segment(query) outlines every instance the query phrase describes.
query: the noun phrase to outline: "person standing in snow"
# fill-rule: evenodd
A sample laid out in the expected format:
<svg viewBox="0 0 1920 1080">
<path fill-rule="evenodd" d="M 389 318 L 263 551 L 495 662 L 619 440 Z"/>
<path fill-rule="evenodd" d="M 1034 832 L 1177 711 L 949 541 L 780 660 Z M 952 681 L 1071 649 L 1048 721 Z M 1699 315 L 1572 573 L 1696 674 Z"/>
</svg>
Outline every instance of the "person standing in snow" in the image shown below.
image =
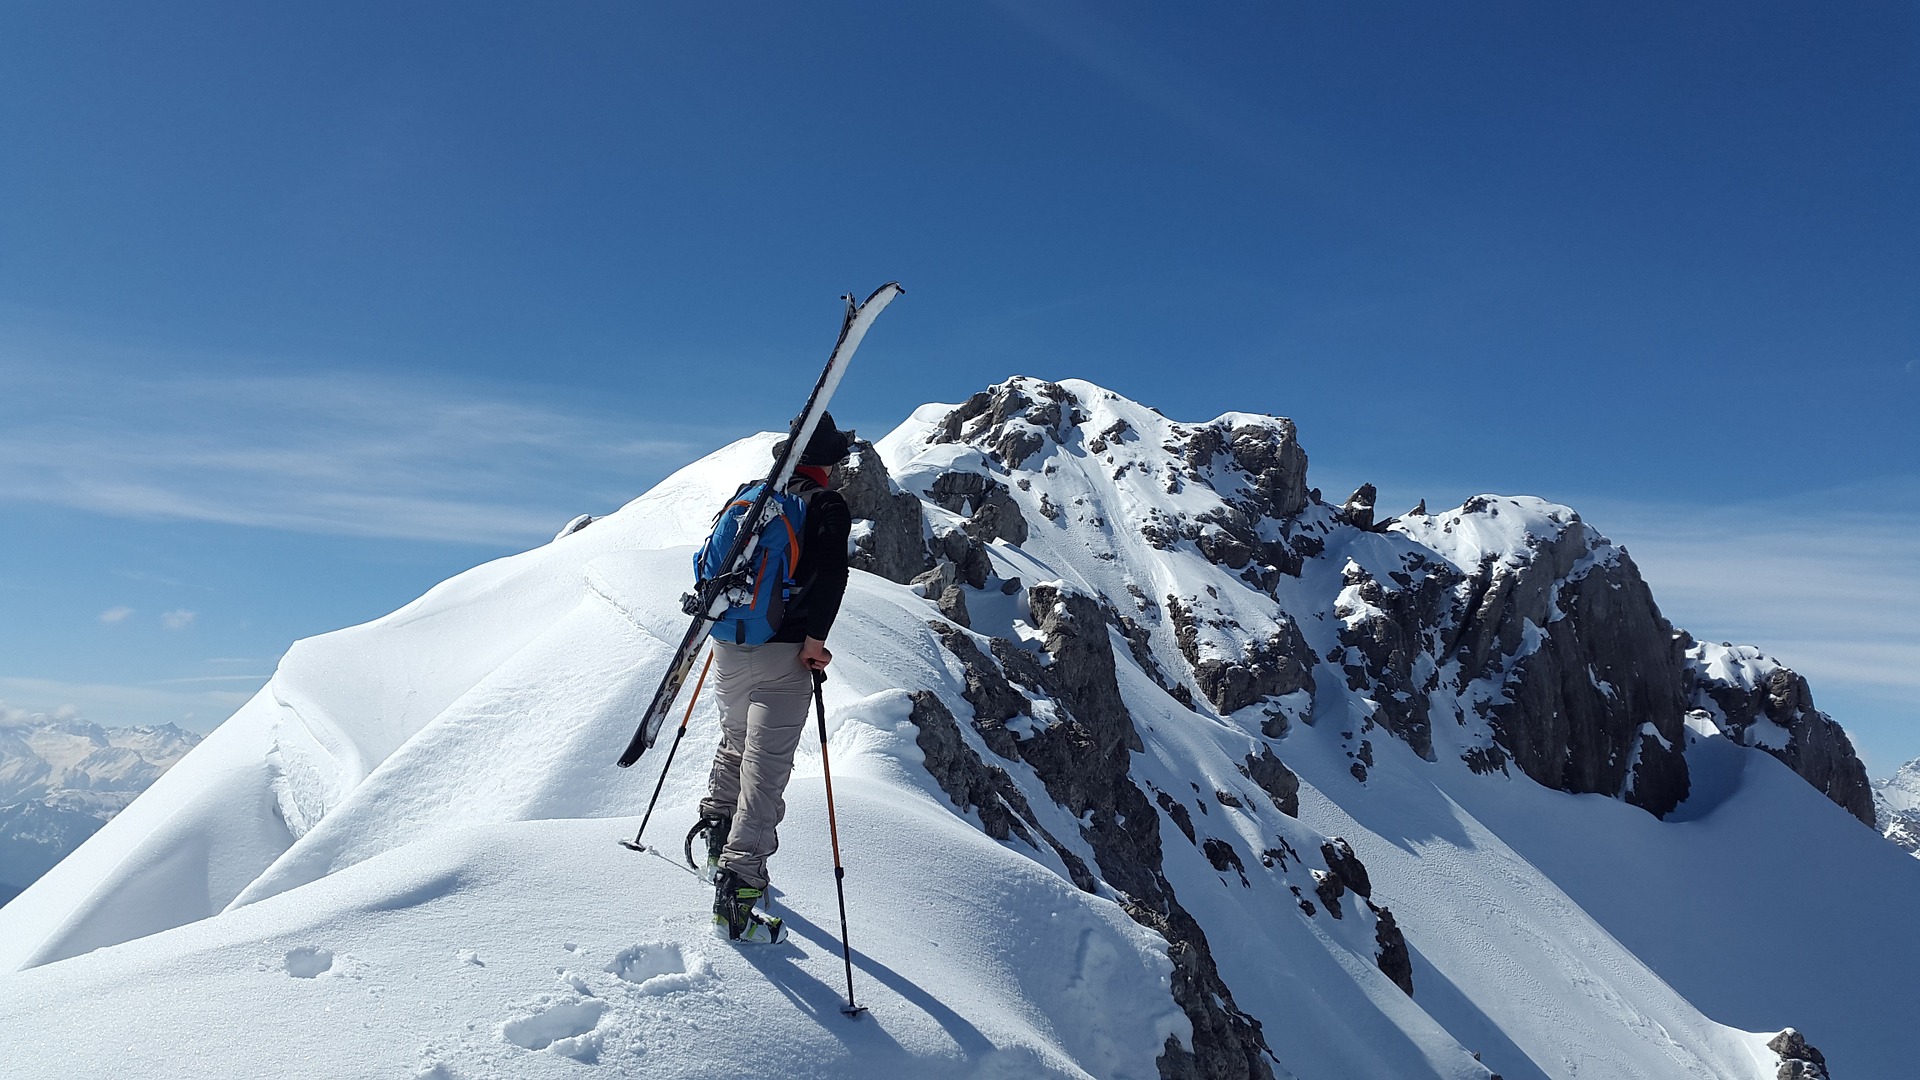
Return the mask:
<svg viewBox="0 0 1920 1080">
<path fill-rule="evenodd" d="M 715 885 L 714 918 L 731 939 L 770 942 L 782 939 L 781 921 L 754 910 L 769 886 L 767 860 L 778 848 L 777 827 L 785 812 L 783 795 L 807 721 L 815 671 L 823 671 L 833 658 L 825 643 L 839 610 L 847 583 L 851 514 L 843 495 L 830 489 L 830 468 L 848 457 L 853 433 L 837 429 L 830 414 L 824 414 L 786 490 L 804 499 L 807 508 L 792 578 L 796 584 L 774 636 L 762 645 L 740 645 L 714 638 L 722 739 L 715 754 L 694 835 L 706 834 L 707 866 Z"/>
</svg>

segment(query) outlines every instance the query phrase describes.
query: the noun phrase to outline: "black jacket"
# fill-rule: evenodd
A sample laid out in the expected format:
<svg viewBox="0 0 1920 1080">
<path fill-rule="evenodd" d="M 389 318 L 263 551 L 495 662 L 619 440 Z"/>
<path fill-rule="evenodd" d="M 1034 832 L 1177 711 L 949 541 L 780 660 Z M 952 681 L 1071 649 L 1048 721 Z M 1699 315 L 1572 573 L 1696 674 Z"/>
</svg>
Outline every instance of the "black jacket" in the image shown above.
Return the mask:
<svg viewBox="0 0 1920 1080">
<path fill-rule="evenodd" d="M 843 599 L 849 573 L 848 562 L 851 514 L 843 495 L 830 489 L 816 489 L 808 482 L 790 485 L 788 490 L 800 495 L 812 490 L 801 538 L 801 551 L 793 575 L 798 587 L 789 600 L 779 629 L 770 640 L 778 642 L 798 643 L 809 637 L 825 641 L 836 618 Z"/>
</svg>

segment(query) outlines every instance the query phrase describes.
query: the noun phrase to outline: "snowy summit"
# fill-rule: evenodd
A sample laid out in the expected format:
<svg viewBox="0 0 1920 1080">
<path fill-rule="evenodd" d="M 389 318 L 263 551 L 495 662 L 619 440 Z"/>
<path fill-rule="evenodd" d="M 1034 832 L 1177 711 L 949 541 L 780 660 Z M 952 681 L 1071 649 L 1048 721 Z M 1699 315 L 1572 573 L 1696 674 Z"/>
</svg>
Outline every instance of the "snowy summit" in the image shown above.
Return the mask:
<svg viewBox="0 0 1920 1080">
<path fill-rule="evenodd" d="M 1908 1070 L 1907 1036 L 1885 1011 L 1920 966 L 1920 926 L 1870 914 L 1920 905 L 1920 864 L 1874 832 L 1874 795 L 1848 740 L 1798 675 L 1751 647 L 1698 642 L 1667 624 L 1632 559 L 1568 506 L 1490 494 L 1445 511 L 1382 515 L 1369 486 L 1336 504 L 1308 485 L 1307 458 L 1291 420 L 1240 413 L 1184 424 L 1091 384 L 1015 378 L 957 405 L 928 405 L 842 468 L 857 567 L 834 633 L 826 701 L 859 1019 L 847 1019 L 818 745 L 804 741 L 771 874 L 787 943 L 740 949 L 710 932 L 709 891 L 679 859 L 717 733 L 711 699 L 700 699 L 641 854 L 623 849 L 665 759 L 664 741 L 627 772 L 613 766 L 682 631 L 691 557 L 722 500 L 766 469 L 775 435 L 750 437 L 688 466 L 613 515 L 571 523 L 551 544 L 462 573 L 384 619 L 296 643 L 264 689 L 121 815 L 0 912 L 0 1001 L 13 1077 L 377 1076 L 926 1077 L 1673 1078 L 1890 1077 Z"/>
</svg>

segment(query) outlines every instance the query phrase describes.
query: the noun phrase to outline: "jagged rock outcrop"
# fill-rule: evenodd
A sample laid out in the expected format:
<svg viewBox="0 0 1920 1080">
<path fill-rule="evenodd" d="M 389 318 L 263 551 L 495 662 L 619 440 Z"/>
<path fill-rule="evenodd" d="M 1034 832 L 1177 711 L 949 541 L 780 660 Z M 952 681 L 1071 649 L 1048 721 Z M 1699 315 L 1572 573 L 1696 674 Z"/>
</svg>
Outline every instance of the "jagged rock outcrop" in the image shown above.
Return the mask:
<svg viewBox="0 0 1920 1080">
<path fill-rule="evenodd" d="M 1489 552 L 1459 586 L 1462 613 L 1444 644 L 1461 665 L 1463 684 L 1481 678 L 1498 693 L 1482 699 L 1484 714 L 1505 757 L 1537 782 L 1568 792 L 1619 795 L 1661 817 L 1684 799 L 1688 791 L 1683 726 L 1687 705 L 1681 650 L 1633 561 L 1563 507 L 1545 511 L 1546 532 L 1526 534 L 1522 550 L 1499 558 Z M 1463 519 L 1485 516 L 1489 530 L 1503 511 L 1520 516 L 1529 510 L 1518 501 L 1480 495 L 1448 519 L 1423 519 L 1427 537 L 1436 529 L 1474 528 Z"/>
<path fill-rule="evenodd" d="M 984 588 L 992 572 L 991 562 L 981 542 L 960 529 L 935 529 L 929 548 L 937 560 L 934 568 L 912 579 L 912 583 L 919 586 L 936 579 L 927 577 L 934 574 L 940 582 L 940 592 L 957 580 L 975 588 Z M 937 598 L 939 591 L 932 591 L 929 585 L 929 595 Z M 951 573 L 946 572 L 945 567 L 951 567 Z"/>
<path fill-rule="evenodd" d="M 1167 882 L 1159 831 L 1193 845 L 1209 887 L 1262 888 L 1263 872 L 1314 874 L 1286 885 L 1302 915 L 1341 920 L 1340 934 L 1370 930 L 1378 969 L 1411 995 L 1411 953 L 1390 910 L 1374 898 L 1364 867 L 1344 843 L 1329 842 L 1315 871 L 1281 837 L 1258 841 L 1205 820 L 1210 804 L 1131 778 L 1128 757 L 1142 742 L 1116 684 L 1116 655 L 1189 709 L 1199 702 L 1254 740 L 1239 769 L 1283 814 L 1298 815 L 1300 781 L 1281 760 L 1292 726 L 1334 718 L 1355 779 L 1365 782 L 1384 748 L 1376 726 L 1430 762 L 1448 745 L 1476 772 L 1514 770 L 1557 790 L 1615 796 L 1663 817 L 1688 796 L 1686 715 L 1709 699 L 1731 733 L 1745 730 L 1852 811 L 1852 749 L 1790 675 L 1710 694 L 1631 558 L 1567 509 L 1537 499 L 1483 496 L 1435 516 L 1423 501 L 1403 518 L 1381 520 L 1370 483 L 1334 508 L 1306 485 L 1307 458 L 1288 419 L 1232 414 L 1202 425 L 1176 424 L 1088 385 L 1015 378 L 910 431 L 917 446 L 896 462 L 907 485 L 938 509 L 930 545 L 936 564 L 915 585 L 951 617 L 934 628 L 961 668 L 979 742 L 991 754 L 1032 767 L 1027 796 L 1044 811 L 1049 800 L 1078 821 L 1086 872 L 1123 895 L 1130 914 L 1167 936 L 1176 959 L 1176 996 L 1195 1024 L 1194 1058 L 1171 1046 L 1160 1064 L 1167 1075 L 1249 1075 L 1264 1069 L 1264 1035 L 1224 994 L 1206 942 Z M 1007 631 L 1005 610 L 973 603 L 986 638 L 954 626 L 997 573 L 1073 581 L 1027 586 L 1028 617 Z M 992 779 L 969 773 L 952 782 L 956 802 L 992 796 Z M 1244 789 L 1215 795 L 1228 814 L 1256 804 Z"/>
<path fill-rule="evenodd" d="M 1184 437 L 1184 444 L 1170 444 L 1165 448 L 1185 462 L 1187 479 L 1214 487 L 1216 491 L 1238 485 L 1213 484 L 1211 475 L 1221 457 L 1251 481 L 1236 503 L 1250 517 L 1288 518 L 1300 513 L 1309 503 L 1306 481 L 1308 457 L 1298 441 L 1296 426 L 1287 418 L 1267 417 L 1256 423 L 1233 423 L 1222 420 L 1190 429 L 1174 426 L 1175 438 Z"/>
<path fill-rule="evenodd" d="M 1409 947 L 1390 910 L 1384 906 L 1375 905 L 1369 900 L 1368 905 L 1376 917 L 1376 963 L 1380 971 L 1410 997 L 1414 995 L 1413 975 Z"/>
<path fill-rule="evenodd" d="M 1165 606 L 1174 629 L 1176 643 L 1187 661 L 1199 689 L 1221 714 L 1229 714 L 1269 697 L 1289 694 L 1312 686 L 1312 652 L 1295 623 L 1282 613 L 1278 618 L 1279 628 L 1263 640 L 1243 640 L 1239 656 L 1202 655 L 1199 620 L 1189 602 L 1169 594 Z M 1215 623 L 1216 628 L 1239 630 L 1238 624 Z"/>
<path fill-rule="evenodd" d="M 1166 937 L 1174 967 L 1173 996 L 1195 1028 L 1190 1052 L 1170 1038 L 1159 1064 L 1163 1078 L 1271 1078 L 1272 1073 L 1260 1024 L 1234 1006 L 1232 992 L 1221 979 L 1202 928 L 1180 904 L 1162 870 L 1158 814 L 1131 778 L 1131 752 L 1143 747 L 1119 692 L 1105 613 L 1093 598 L 1038 584 L 1028 591 L 1032 624 L 1038 628 L 1050 662 L 1041 664 L 1023 649 L 997 638 L 992 641 L 994 662 L 956 630 L 935 630 L 967 671 L 968 700 L 997 714 L 1013 706 L 1014 682 L 1053 702 L 1054 720 L 1027 739 L 1011 739 L 1011 751 L 1032 767 L 1051 798 L 1083 824 L 1081 834 L 1096 855 L 1099 878 L 1122 893 L 1127 914 Z M 921 730 L 940 729 L 931 757 L 951 780 L 940 782 L 951 798 L 959 790 L 968 799 L 993 788 L 993 778 L 972 767 L 954 764 L 939 716 L 929 707 Z M 1092 892 L 1100 884 L 1084 866 L 1075 883 Z"/>
<path fill-rule="evenodd" d="M 853 456 L 836 468 L 835 486 L 847 500 L 854 521 L 867 523 L 865 528 L 855 525 L 855 547 L 849 559 L 850 565 L 899 583 L 909 583 L 932 565 L 924 538 L 924 517 L 920 499 L 900 489 L 890 478 L 884 463 L 869 441 L 857 439 Z"/>
<path fill-rule="evenodd" d="M 1334 613 L 1340 620 L 1339 636 L 1343 651 L 1338 658 L 1350 690 L 1366 694 L 1376 710 L 1374 718 L 1426 759 L 1433 760 L 1430 695 L 1437 682 L 1437 668 L 1419 663 L 1438 650 L 1438 631 L 1452 616 L 1455 591 L 1463 577 L 1450 566 L 1416 551 L 1403 553 L 1400 567 L 1385 583 L 1351 560 L 1342 571 L 1343 590 L 1336 601 Z"/>
<path fill-rule="evenodd" d="M 945 647 L 961 664 L 964 672 L 963 697 L 974 710 L 973 725 L 989 748 L 1004 759 L 1018 760 L 1017 740 L 1006 728 L 1007 721 L 1028 711 L 1028 699 L 1005 678 L 998 665 L 979 650 L 971 636 L 936 621 L 928 624 Z"/>
<path fill-rule="evenodd" d="M 995 839 L 1005 841 L 1016 837 L 1038 852 L 1043 842 L 1081 876 L 1092 879 L 1082 860 L 1035 821 L 1033 812 L 1023 793 L 1000 766 L 987 764 L 965 744 L 956 718 L 935 693 L 923 690 L 911 693 L 912 706 L 909 718 L 918 730 L 917 745 L 924 756 L 926 768 L 956 807 L 977 812 L 984 830 Z"/>
<path fill-rule="evenodd" d="M 1717 724 L 1736 742 L 1765 750 L 1786 764 L 1843 809 L 1870 827 L 1876 824 L 1873 792 L 1864 768 L 1843 728 L 1815 706 L 1806 678 L 1749 647 L 1705 645 L 1682 633 L 1676 643 L 1688 660 L 1689 693 L 1714 713 Z"/>
<path fill-rule="evenodd" d="M 1185 519 L 1149 513 L 1139 524 L 1143 538 L 1158 548 L 1169 549 L 1186 540 L 1210 562 L 1234 570 L 1243 582 L 1271 593 L 1282 576 L 1298 576 L 1304 561 L 1324 550 L 1324 539 L 1295 520 L 1312 502 L 1305 484 L 1307 460 L 1291 420 L 1271 416 L 1258 423 L 1216 421 L 1193 429 L 1173 425 L 1174 440 L 1162 447 L 1178 464 L 1168 472 L 1168 493 L 1176 493 L 1187 483 L 1208 486 L 1219 495 L 1223 504 Z"/>
<path fill-rule="evenodd" d="M 1337 511 L 1338 516 L 1350 525 L 1363 530 L 1371 530 L 1374 526 L 1374 518 L 1377 493 L 1375 485 L 1368 483 L 1364 483 L 1352 493 Z"/>
<path fill-rule="evenodd" d="M 1766 1044 L 1781 1058 L 1776 1074 L 1776 1080 L 1830 1080 L 1824 1055 L 1816 1048 L 1810 1045 L 1799 1031 L 1791 1027 L 1783 1030 Z"/>
<path fill-rule="evenodd" d="M 1270 746 L 1262 745 L 1259 756 L 1249 755 L 1240 770 L 1266 792 L 1276 808 L 1290 817 L 1299 817 L 1299 778 L 1273 752 Z"/>
<path fill-rule="evenodd" d="M 1028 526 L 1018 505 L 1013 499 L 1006 485 L 991 477 L 977 472 L 951 471 L 938 476 L 929 490 L 929 499 L 941 507 L 966 518 L 965 532 L 983 544 L 1000 538 L 1017 545 L 1028 539 Z"/>
<path fill-rule="evenodd" d="M 934 439 L 949 443 L 987 438 L 989 454 L 1005 468 L 1019 468 L 1049 441 L 1059 443 L 1068 427 L 1084 421 L 1070 394 L 1056 383 L 1018 377 L 990 390 L 975 394 L 946 417 Z"/>
</svg>

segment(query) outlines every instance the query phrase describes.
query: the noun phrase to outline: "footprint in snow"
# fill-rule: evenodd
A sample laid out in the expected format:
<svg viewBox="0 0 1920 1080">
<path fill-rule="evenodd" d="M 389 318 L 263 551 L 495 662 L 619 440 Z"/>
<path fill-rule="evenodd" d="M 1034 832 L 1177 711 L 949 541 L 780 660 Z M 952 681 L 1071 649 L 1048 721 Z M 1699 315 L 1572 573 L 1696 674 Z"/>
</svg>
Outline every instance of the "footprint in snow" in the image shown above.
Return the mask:
<svg viewBox="0 0 1920 1080">
<path fill-rule="evenodd" d="M 312 947 L 298 947 L 285 954 L 285 970 L 292 978 L 313 979 L 330 970 L 333 966 L 334 954 L 328 949 Z"/>
<path fill-rule="evenodd" d="M 597 998 L 584 998 L 545 1005 L 531 1014 L 506 1021 L 500 1028 L 501 1037 L 512 1044 L 534 1051 L 550 1049 L 555 1052 L 587 1062 L 597 1060 L 601 1040 L 595 1030 L 609 1006 Z"/>
<path fill-rule="evenodd" d="M 636 986 L 639 993 L 649 995 L 663 995 L 693 989 L 707 983 L 712 977 L 711 967 L 704 956 L 668 942 L 647 942 L 631 946 L 621 951 L 603 969 Z"/>
</svg>

